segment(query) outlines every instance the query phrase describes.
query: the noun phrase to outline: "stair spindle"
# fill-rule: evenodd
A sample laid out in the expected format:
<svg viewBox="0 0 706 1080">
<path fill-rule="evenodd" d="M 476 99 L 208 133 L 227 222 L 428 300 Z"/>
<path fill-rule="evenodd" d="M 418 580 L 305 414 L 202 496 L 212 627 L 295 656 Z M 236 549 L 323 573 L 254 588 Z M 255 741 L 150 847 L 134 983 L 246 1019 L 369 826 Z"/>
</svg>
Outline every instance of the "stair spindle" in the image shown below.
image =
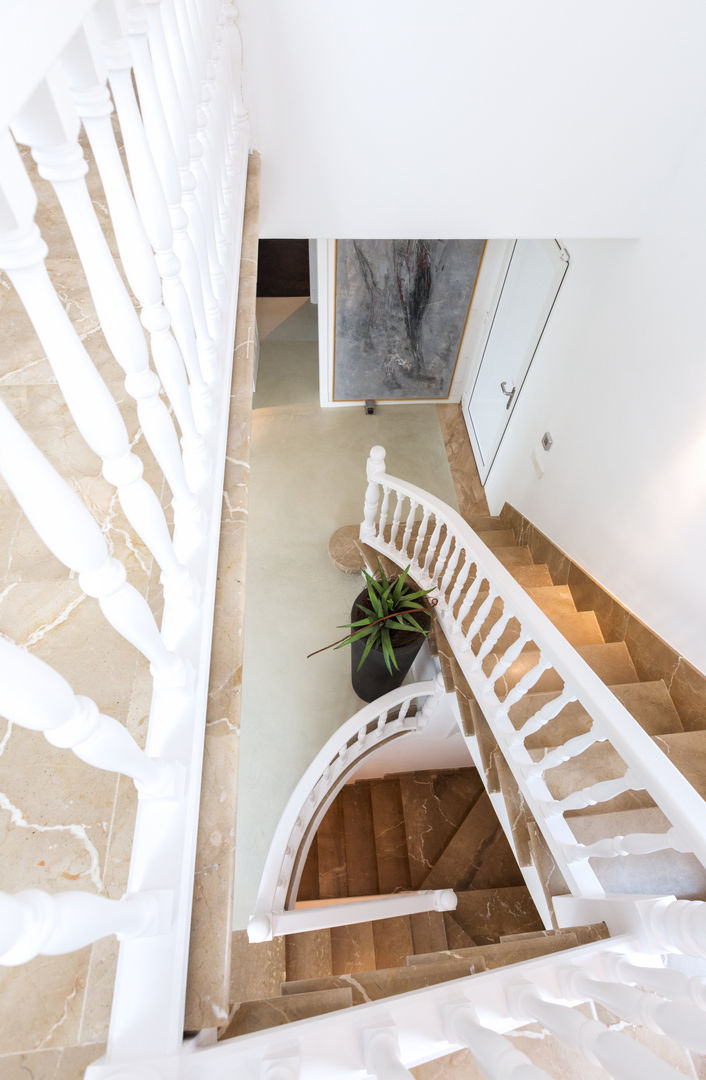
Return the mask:
<svg viewBox="0 0 706 1080">
<path fill-rule="evenodd" d="M 570 811 L 579 810 L 605 802 L 639 786 L 639 781 L 628 770 L 622 777 L 610 780 L 596 782 L 572 793 L 563 799 L 551 802 L 546 801 L 541 804 L 547 819 L 560 816 Z"/>
<path fill-rule="evenodd" d="M 566 706 L 576 700 L 575 694 L 565 688 L 557 697 L 548 702 L 529 717 L 521 727 L 512 736 L 511 745 L 518 745 L 525 742 L 527 738 L 540 730 L 550 721 L 557 717 Z"/>
<path fill-rule="evenodd" d="M 595 743 L 607 740 L 607 736 L 596 731 L 592 727 L 588 732 L 570 739 L 561 746 L 548 750 L 540 760 L 528 766 L 526 770 L 527 779 L 533 780 L 542 776 L 545 772 L 581 755 Z M 524 740 L 517 739 L 515 746 L 519 745 Z"/>
<path fill-rule="evenodd" d="M 507 1037 L 480 1024 L 475 1010 L 471 1005 L 449 1008 L 447 1012 L 446 1029 L 450 1043 L 459 1043 L 467 1047 L 480 1066 L 486 1076 L 492 1080 L 551 1080 L 550 1076 L 543 1070 L 534 1066 L 526 1056 L 514 1047 Z"/>
</svg>

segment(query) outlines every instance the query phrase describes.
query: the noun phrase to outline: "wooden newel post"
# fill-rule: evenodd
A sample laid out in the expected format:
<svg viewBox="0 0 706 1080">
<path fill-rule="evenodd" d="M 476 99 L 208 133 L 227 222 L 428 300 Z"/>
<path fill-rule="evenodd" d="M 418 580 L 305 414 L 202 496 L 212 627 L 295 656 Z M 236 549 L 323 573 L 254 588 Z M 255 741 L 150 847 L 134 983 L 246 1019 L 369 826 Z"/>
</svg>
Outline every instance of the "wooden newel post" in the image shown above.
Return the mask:
<svg viewBox="0 0 706 1080">
<path fill-rule="evenodd" d="M 375 536 L 376 532 L 375 525 L 379 502 L 379 484 L 385 470 L 385 449 L 381 446 L 377 445 L 372 447 L 366 465 L 366 474 L 368 482 L 364 502 L 364 518 L 360 528 L 360 538 L 364 541 Z"/>
</svg>

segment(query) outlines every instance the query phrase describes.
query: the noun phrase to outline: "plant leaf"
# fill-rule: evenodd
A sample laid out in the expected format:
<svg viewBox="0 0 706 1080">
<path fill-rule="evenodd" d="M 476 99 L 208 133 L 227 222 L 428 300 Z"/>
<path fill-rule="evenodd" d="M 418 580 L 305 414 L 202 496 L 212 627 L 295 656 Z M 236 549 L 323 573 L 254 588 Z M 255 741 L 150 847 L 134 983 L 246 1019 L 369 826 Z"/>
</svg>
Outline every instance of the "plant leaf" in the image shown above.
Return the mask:
<svg viewBox="0 0 706 1080">
<path fill-rule="evenodd" d="M 365 647 L 357 668 L 358 672 L 360 670 L 369 653 L 374 645 L 375 637 L 371 635 L 366 643 Z"/>
<path fill-rule="evenodd" d="M 335 645 L 334 648 L 337 649 L 350 644 L 370 634 L 373 634 L 378 628 L 374 626 L 367 626 L 352 635 L 347 637 L 342 641 Z"/>
</svg>

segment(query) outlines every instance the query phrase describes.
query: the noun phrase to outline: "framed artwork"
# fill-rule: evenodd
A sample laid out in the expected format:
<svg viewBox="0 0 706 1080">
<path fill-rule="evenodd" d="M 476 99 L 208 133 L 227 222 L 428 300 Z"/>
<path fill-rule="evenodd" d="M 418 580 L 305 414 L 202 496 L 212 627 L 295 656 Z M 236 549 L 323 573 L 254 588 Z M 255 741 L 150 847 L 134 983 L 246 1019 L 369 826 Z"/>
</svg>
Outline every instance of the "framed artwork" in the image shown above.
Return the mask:
<svg viewBox="0 0 706 1080">
<path fill-rule="evenodd" d="M 336 247 L 336 268 L 333 401 L 362 400 L 443 399 L 448 398 L 486 241 L 482 240 L 433 240 L 338 240 Z"/>
</svg>

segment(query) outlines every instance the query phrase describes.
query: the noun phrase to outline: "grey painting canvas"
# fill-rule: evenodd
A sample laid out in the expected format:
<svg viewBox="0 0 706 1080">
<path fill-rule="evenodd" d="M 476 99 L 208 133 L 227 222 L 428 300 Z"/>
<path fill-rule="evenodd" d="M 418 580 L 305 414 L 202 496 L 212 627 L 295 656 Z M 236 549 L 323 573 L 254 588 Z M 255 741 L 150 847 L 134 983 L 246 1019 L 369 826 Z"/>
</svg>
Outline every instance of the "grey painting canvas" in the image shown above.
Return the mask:
<svg viewBox="0 0 706 1080">
<path fill-rule="evenodd" d="M 448 398 L 484 245 L 484 240 L 339 240 L 337 244 L 334 368 L 334 400 Z"/>
</svg>

